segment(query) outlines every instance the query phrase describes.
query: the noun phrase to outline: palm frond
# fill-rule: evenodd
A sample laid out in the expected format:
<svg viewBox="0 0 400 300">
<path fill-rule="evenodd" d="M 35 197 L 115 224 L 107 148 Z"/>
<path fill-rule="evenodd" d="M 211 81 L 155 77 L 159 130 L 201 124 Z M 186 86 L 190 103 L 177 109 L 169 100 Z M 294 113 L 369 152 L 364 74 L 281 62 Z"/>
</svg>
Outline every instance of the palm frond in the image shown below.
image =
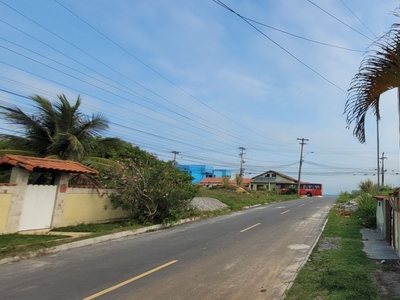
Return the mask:
<svg viewBox="0 0 400 300">
<path fill-rule="evenodd" d="M 345 106 L 344 114 L 347 114 L 346 121 L 349 128 L 353 122 L 355 125 L 353 133 L 361 143 L 365 143 L 365 121 L 367 112 L 371 111 L 379 121 L 380 117 L 379 105 L 380 95 L 394 88 L 400 88 L 400 28 L 399 24 L 393 24 L 390 31 L 381 38 L 374 42 L 371 48 L 376 48 L 376 50 L 369 50 L 360 65 L 359 71 L 353 78 L 350 85 L 348 96 Z"/>
</svg>

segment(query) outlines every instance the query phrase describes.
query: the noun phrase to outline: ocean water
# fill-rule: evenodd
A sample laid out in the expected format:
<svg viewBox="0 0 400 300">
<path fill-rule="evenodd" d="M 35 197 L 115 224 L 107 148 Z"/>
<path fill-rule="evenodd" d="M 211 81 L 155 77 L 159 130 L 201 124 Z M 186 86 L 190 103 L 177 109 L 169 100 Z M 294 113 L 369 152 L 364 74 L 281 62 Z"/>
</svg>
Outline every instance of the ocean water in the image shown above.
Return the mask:
<svg viewBox="0 0 400 300">
<path fill-rule="evenodd" d="M 330 198 L 338 198 L 339 195 L 329 194 L 323 194 L 323 197 Z"/>
</svg>

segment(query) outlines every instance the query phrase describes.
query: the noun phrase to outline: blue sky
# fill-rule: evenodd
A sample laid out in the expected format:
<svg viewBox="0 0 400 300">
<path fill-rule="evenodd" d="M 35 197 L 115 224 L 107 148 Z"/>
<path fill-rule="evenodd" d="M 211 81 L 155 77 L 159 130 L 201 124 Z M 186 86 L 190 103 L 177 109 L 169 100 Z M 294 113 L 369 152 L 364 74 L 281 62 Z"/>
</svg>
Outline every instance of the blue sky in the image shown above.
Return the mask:
<svg viewBox="0 0 400 300">
<path fill-rule="evenodd" d="M 367 116 L 367 143 L 360 144 L 347 127 L 343 112 L 351 80 L 357 72 L 365 52 L 375 39 L 389 30 L 392 23 L 400 21 L 392 13 L 398 5 L 397 1 L 333 0 L 223 1 L 231 8 L 243 16 L 263 24 L 251 23 L 257 30 L 231 12 L 210 0 L 181 0 L 111 1 L 101 0 L 67 1 L 0 0 L 0 105 L 16 105 L 29 112 L 32 108 L 30 101 L 17 95 L 29 96 L 37 93 L 51 100 L 63 92 L 71 101 L 81 95 L 85 114 L 103 113 L 110 122 L 110 129 L 103 136 L 119 137 L 166 160 L 173 160 L 172 151 L 178 151 L 177 161 L 181 164 L 205 164 L 232 170 L 232 175 L 240 171 L 239 147 L 245 147 L 245 177 L 252 177 L 271 169 L 297 178 L 300 152 L 299 138 L 310 139 L 304 147 L 303 181 L 323 183 L 326 195 L 355 189 L 360 181 L 368 179 L 376 181 L 376 125 L 374 115 Z M 385 151 L 385 184 L 400 186 L 398 117 L 395 91 L 390 91 L 382 96 L 380 131 L 380 155 Z M 13 133 L 17 128 L 0 121 L 0 132 Z"/>
</svg>

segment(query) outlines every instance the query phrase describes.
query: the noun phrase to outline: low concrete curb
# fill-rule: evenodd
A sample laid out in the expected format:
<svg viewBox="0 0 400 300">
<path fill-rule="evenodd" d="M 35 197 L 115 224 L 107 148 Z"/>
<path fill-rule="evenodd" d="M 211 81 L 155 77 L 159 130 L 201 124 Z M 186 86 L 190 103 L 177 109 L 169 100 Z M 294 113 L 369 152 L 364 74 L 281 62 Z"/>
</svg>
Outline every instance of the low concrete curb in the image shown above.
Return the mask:
<svg viewBox="0 0 400 300">
<path fill-rule="evenodd" d="M 32 258 L 40 255 L 49 254 L 71 249 L 78 248 L 99 243 L 110 241 L 129 236 L 136 235 L 148 232 L 171 227 L 189 222 L 195 221 L 201 218 L 189 218 L 187 219 L 181 220 L 176 223 L 164 225 L 164 224 L 155 225 L 138 229 L 137 230 L 125 231 L 93 238 L 90 238 L 64 244 L 58 246 L 41 249 L 37 251 L 32 251 L 20 256 L 7 257 L 0 260 L 0 265 L 10 263 L 17 262 L 26 259 Z"/>
</svg>

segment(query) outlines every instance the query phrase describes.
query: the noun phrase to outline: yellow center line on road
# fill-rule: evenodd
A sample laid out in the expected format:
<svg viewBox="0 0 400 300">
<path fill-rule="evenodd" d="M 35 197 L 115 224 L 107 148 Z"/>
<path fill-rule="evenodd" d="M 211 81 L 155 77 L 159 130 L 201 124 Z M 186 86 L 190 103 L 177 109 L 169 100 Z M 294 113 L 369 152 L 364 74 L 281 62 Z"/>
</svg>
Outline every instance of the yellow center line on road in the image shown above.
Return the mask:
<svg viewBox="0 0 400 300">
<path fill-rule="evenodd" d="M 177 262 L 178 262 L 178 260 L 174 260 L 167 263 L 148 271 L 132 278 L 120 283 L 102 291 L 83 299 L 84 300 L 89 300 L 94 299 L 107 293 L 114 290 L 119 288 L 125 285 L 144 277 L 150 274 L 160 270 Z"/>
<path fill-rule="evenodd" d="M 280 214 L 282 215 L 290 211 L 291 210 L 287 210 L 283 212 Z"/>
<path fill-rule="evenodd" d="M 251 226 L 240 231 L 240 233 L 244 232 L 261 224 L 262 223 L 258 223 L 256 224 Z"/>
</svg>

